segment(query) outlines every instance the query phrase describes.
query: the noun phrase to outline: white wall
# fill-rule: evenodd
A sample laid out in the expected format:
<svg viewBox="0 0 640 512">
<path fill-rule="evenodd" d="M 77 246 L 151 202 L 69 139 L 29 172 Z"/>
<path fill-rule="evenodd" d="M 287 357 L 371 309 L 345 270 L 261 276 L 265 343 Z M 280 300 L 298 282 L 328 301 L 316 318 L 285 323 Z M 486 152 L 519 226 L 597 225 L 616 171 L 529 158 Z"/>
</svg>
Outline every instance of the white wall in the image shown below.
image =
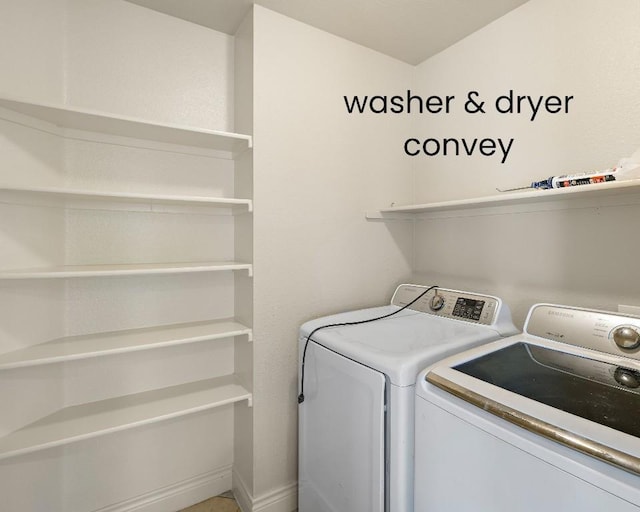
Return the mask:
<svg viewBox="0 0 640 512">
<path fill-rule="evenodd" d="M 253 97 L 254 91 L 253 70 L 254 66 L 253 15 L 252 11 L 245 16 L 234 37 L 234 113 L 236 130 L 240 133 L 253 134 Z M 253 408 L 247 408 L 242 404 L 235 406 L 234 417 L 234 450 L 233 489 L 244 510 L 250 510 L 250 497 L 253 487 L 253 441 L 254 437 Z M 237 320 L 245 325 L 253 326 L 253 278 L 249 278 L 243 273 L 235 273 L 235 313 Z M 237 259 L 241 261 L 253 261 L 253 215 L 244 215 L 236 218 L 235 250 Z M 246 151 L 236 159 L 235 185 L 236 197 L 253 198 L 253 151 Z M 235 352 L 235 371 L 247 389 L 254 389 L 253 378 L 253 343 L 236 341 Z"/>
<path fill-rule="evenodd" d="M 65 39 L 64 34 L 66 21 L 64 3 L 57 1 L 35 0 L 22 0 L 18 2 L 11 0 L 0 0 L 0 34 L 3 43 L 0 47 L 0 61 L 3 71 L 0 92 L 7 95 L 46 102 L 61 102 L 64 96 L 64 68 L 63 64 Z"/>
<path fill-rule="evenodd" d="M 568 115 L 541 114 L 533 123 L 526 116 L 490 114 L 475 116 L 463 113 L 461 101 L 455 114 L 417 117 L 414 136 L 513 137 L 517 139 L 505 164 L 500 164 L 495 157 L 416 157 L 416 203 L 495 194 L 495 188 L 522 186 L 551 175 L 612 167 L 620 157 L 630 155 L 640 144 L 640 99 L 636 90 L 640 79 L 640 33 L 636 25 L 640 17 L 640 3 L 635 0 L 608 2 L 601 0 L 532 0 L 417 67 L 415 91 L 454 95 L 462 100 L 468 90 L 477 90 L 489 100 L 512 89 L 521 94 L 575 96 Z M 501 296 L 514 307 L 516 320 L 521 327 L 527 308 L 537 300 L 613 309 L 620 303 L 640 303 L 637 287 L 640 277 L 637 259 L 640 243 L 636 236 L 626 236 L 640 216 L 639 199 L 625 196 L 611 206 L 583 205 L 581 209 L 571 209 L 562 204 L 559 211 L 511 211 L 479 217 L 460 214 L 419 222 L 416 232 L 416 278 L 444 286 L 487 291 Z"/>
<path fill-rule="evenodd" d="M 409 201 L 411 197 L 410 163 L 388 144 L 390 139 L 405 140 L 409 126 L 403 119 L 385 119 L 374 116 L 351 116 L 346 113 L 342 95 L 397 90 L 407 86 L 413 67 L 255 5 L 254 30 L 254 192 L 255 196 L 254 243 L 255 266 L 254 293 L 255 368 L 254 373 L 254 495 L 260 504 L 283 495 L 297 479 L 297 332 L 303 321 L 334 312 L 379 304 L 388 301 L 394 288 L 410 271 L 412 238 L 411 226 L 366 222 L 363 212 L 394 201 Z"/>
<path fill-rule="evenodd" d="M 169 123 L 221 130 L 233 131 L 233 37 L 120 0 L 104 1 L 66 0 L 69 4 L 67 27 L 67 101 L 71 105 Z"/>
</svg>

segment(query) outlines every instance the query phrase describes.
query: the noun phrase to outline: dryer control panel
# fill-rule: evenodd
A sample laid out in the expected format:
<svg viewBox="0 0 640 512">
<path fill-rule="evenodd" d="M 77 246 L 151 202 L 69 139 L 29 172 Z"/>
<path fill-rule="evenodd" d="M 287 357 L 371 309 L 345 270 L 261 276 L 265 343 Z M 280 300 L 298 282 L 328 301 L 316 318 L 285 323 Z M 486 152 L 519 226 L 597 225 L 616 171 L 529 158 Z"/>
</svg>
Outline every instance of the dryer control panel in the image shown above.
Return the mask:
<svg viewBox="0 0 640 512">
<path fill-rule="evenodd" d="M 493 325 L 497 322 L 498 315 L 501 305 L 500 300 L 496 297 L 455 290 L 437 288 L 428 292 L 416 302 L 410 306 L 410 309 L 442 317 L 446 317 L 478 324 Z M 392 299 L 392 304 L 401 307 L 405 306 L 415 299 L 428 288 L 428 286 L 408 285 L 401 285 L 397 289 Z"/>
</svg>

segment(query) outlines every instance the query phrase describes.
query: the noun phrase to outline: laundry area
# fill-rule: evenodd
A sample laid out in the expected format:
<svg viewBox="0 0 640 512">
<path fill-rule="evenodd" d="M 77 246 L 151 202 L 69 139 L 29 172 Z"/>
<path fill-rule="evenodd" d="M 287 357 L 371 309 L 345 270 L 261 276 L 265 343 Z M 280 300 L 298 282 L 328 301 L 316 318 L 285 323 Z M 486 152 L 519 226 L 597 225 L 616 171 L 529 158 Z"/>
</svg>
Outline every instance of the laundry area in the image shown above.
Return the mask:
<svg viewBox="0 0 640 512">
<path fill-rule="evenodd" d="M 8 512 L 173 512 L 186 509 L 214 512 L 373 512 L 640 511 L 640 432 L 635 412 L 640 404 L 640 241 L 636 229 L 640 216 L 640 1 L 631 0 L 486 0 L 475 2 L 415 0 L 0 0 L 0 295 L 0 510 Z"/>
</svg>

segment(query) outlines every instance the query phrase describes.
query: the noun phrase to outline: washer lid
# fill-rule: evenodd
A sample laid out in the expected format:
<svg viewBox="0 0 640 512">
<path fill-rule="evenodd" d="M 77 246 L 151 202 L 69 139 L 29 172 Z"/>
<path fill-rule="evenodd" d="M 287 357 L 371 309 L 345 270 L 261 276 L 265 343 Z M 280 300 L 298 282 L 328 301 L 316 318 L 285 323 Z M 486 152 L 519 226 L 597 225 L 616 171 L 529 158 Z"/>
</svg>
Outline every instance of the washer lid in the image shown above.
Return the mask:
<svg viewBox="0 0 640 512">
<path fill-rule="evenodd" d="M 331 327 L 316 332 L 312 339 L 319 344 L 387 375 L 393 384 L 400 386 L 414 385 L 418 372 L 427 366 L 447 356 L 477 345 L 498 339 L 501 335 L 493 328 L 452 319 L 439 317 L 407 309 L 389 318 L 359 325 Z M 339 314 L 318 319 L 305 323 L 301 328 L 301 343 L 317 327 L 333 323 L 352 322 L 373 318 L 397 311 L 400 307 L 391 305 Z"/>
<path fill-rule="evenodd" d="M 640 363 L 630 358 L 626 359 L 584 348 L 523 334 L 460 353 L 437 363 L 420 374 L 418 381 L 417 396 L 428 400 L 441 389 L 513 424 L 638 475 L 640 471 L 640 433 L 634 413 L 640 406 L 640 393 L 619 384 L 620 379 L 627 382 L 618 375 L 619 371 L 629 372 L 629 378 L 640 374 Z"/>
<path fill-rule="evenodd" d="M 636 369 L 621 366 L 582 355 L 577 355 L 521 341 L 466 362 L 457 364 L 453 369 L 525 397 L 636 437 L 640 439 L 640 424 L 636 415 L 629 413 L 640 408 L 640 372 Z"/>
</svg>

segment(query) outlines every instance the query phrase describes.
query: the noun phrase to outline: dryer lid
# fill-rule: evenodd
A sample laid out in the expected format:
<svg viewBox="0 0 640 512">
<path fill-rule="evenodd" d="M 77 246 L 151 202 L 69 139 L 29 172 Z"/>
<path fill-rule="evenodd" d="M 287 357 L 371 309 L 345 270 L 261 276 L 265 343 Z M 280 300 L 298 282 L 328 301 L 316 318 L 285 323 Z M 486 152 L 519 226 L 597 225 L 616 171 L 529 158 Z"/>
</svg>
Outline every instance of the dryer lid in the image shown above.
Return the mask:
<svg viewBox="0 0 640 512">
<path fill-rule="evenodd" d="M 407 309 L 389 318 L 359 325 L 331 327 L 316 332 L 313 336 L 313 341 L 340 354 L 386 374 L 395 386 L 412 386 L 419 371 L 438 360 L 455 353 L 500 338 L 500 334 L 494 329 L 490 327 L 447 318 L 439 317 Z M 340 314 L 318 319 L 305 323 L 301 329 L 301 343 L 315 328 L 331 323 L 352 322 L 381 316 L 399 310 L 398 306 L 391 305 Z"/>
</svg>

